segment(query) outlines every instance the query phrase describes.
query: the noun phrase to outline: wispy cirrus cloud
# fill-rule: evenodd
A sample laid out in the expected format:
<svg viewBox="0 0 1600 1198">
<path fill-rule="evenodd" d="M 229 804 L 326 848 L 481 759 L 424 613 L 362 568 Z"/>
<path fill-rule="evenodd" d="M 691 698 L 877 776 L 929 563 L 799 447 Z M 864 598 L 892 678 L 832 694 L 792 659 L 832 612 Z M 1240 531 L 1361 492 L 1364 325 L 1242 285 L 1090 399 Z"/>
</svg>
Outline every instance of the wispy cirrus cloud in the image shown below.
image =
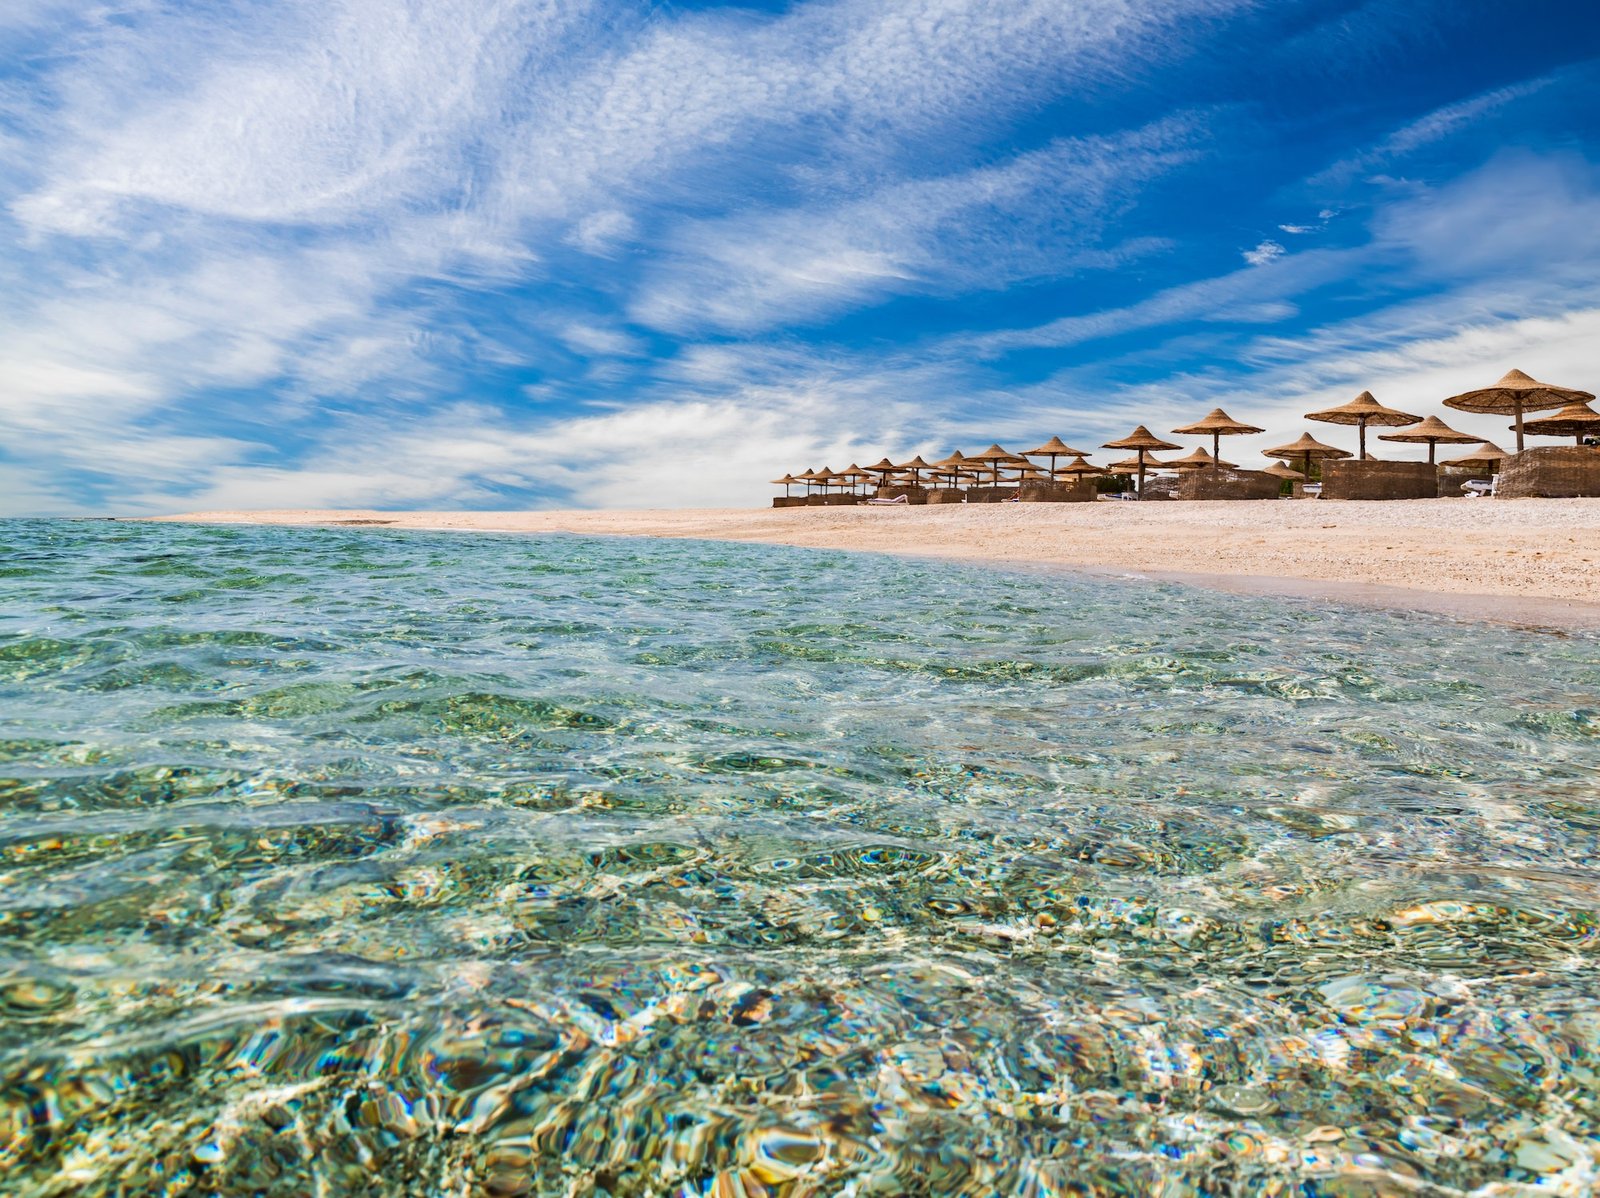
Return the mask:
<svg viewBox="0 0 1600 1198">
<path fill-rule="evenodd" d="M 1313 77 L 1381 65 L 1408 28 L 1408 53 L 1450 31 L 1450 6 L 1331 5 L 1295 0 L 1269 14 L 1243 0 L 800 0 L 771 12 L 713 5 L 682 9 L 613 0 L 129 0 L 110 6 L 15 0 L 0 16 L 19 53 L 0 78 L 0 506 L 29 511 L 321 502 L 357 504 L 714 502 L 746 497 L 783 468 L 1009 428 L 1036 409 L 1098 422 L 1149 387 L 1287 370 L 1276 344 L 1305 344 L 1307 372 L 1383 348 L 1358 341 L 1349 307 L 1431 343 L 1446 312 L 1486 330 L 1583 308 L 1594 223 L 1582 132 L 1567 132 L 1564 154 L 1531 143 L 1517 170 L 1462 151 L 1477 123 L 1515 118 L 1584 73 L 1557 65 L 1526 81 L 1489 73 L 1480 94 L 1454 100 L 1466 63 L 1436 73 L 1423 114 L 1393 100 L 1386 138 L 1360 146 L 1329 138 L 1316 162 L 1357 163 L 1351 181 L 1436 148 L 1442 174 L 1377 188 L 1327 228 L 1257 197 L 1304 191 L 1304 178 L 1273 173 L 1329 105 Z M 1247 116 L 1302 102 L 1269 80 L 1247 95 L 1261 63 L 1305 80 L 1304 113 L 1278 131 Z M 1322 30 L 1301 45 L 1282 28 Z"/>
</svg>

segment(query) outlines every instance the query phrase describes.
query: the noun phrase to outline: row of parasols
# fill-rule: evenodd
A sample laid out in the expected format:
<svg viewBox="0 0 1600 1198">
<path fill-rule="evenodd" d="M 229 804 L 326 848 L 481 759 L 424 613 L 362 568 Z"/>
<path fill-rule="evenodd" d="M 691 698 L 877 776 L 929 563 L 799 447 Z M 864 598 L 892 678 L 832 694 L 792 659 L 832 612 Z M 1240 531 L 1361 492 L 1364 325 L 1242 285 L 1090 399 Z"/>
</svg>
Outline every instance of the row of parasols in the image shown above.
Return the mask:
<svg viewBox="0 0 1600 1198">
<path fill-rule="evenodd" d="M 1200 421 L 1174 429 L 1175 434 L 1211 436 L 1212 451 L 1201 448 L 1180 459 L 1154 459 L 1149 453 L 1183 448 L 1154 435 L 1142 424 L 1125 438 L 1105 443 L 1101 448 L 1132 451 L 1134 456 L 1101 468 L 1086 461 L 1090 452 L 1073 448 L 1056 438 L 1018 455 L 995 445 L 978 454 L 963 455 L 959 450 L 932 464 L 919 456 L 897 465 L 886 458 L 869 468 L 852 465 L 844 470 L 814 469 L 772 480 L 777 485 L 857 487 L 862 484 L 922 486 L 924 474 L 932 485 L 1052 483 L 1096 475 L 1120 474 L 1136 476 L 1142 492 L 1147 471 L 1234 468 L 1220 459 L 1220 437 L 1262 433 L 1264 429 L 1234 420 L 1218 407 Z M 1445 406 L 1472 413 L 1512 415 L 1518 453 L 1523 450 L 1525 434 L 1576 438 L 1578 443 L 1600 434 L 1600 415 L 1589 406 L 1595 399 L 1593 393 L 1539 382 L 1514 369 L 1493 386 L 1445 399 Z M 1428 445 L 1428 463 L 1435 464 L 1438 445 L 1473 444 L 1477 449 L 1442 464 L 1493 471 L 1507 452 L 1451 428 L 1434 416 L 1423 418 L 1380 405 L 1369 391 L 1345 404 L 1305 415 L 1308 420 L 1357 427 L 1359 459 L 1367 461 L 1366 432 L 1369 426 L 1405 430 L 1379 435 L 1379 440 Z M 1321 443 L 1306 432 L 1295 442 L 1263 451 L 1264 456 L 1278 461 L 1264 472 L 1298 482 L 1308 477 L 1312 462 L 1353 457 L 1349 451 Z M 1551 416 L 1527 420 L 1528 413 L 1560 409 Z M 1049 467 L 1039 467 L 1028 459 L 1048 457 Z M 1064 457 L 1072 460 L 1058 468 L 1056 462 Z M 1298 472 L 1285 462 L 1298 463 Z"/>
</svg>

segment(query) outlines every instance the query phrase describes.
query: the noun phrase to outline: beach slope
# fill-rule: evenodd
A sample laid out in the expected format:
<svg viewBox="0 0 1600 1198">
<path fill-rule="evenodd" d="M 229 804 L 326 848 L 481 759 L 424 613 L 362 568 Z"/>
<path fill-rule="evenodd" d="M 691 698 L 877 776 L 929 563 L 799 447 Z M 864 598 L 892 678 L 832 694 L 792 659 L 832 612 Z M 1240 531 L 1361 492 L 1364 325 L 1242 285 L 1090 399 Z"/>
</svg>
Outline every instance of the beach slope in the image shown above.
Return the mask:
<svg viewBox="0 0 1600 1198">
<path fill-rule="evenodd" d="M 968 505 L 713 510 L 405 512 L 306 510 L 196 512 L 162 518 L 182 521 L 714 539 L 954 558 L 1014 566 L 1071 567 L 1187 581 L 1226 589 L 1307 595 L 1551 623 L 1600 624 L 1600 499 L 1510 501 L 1456 499 L 1388 502 L 1202 502 Z"/>
</svg>

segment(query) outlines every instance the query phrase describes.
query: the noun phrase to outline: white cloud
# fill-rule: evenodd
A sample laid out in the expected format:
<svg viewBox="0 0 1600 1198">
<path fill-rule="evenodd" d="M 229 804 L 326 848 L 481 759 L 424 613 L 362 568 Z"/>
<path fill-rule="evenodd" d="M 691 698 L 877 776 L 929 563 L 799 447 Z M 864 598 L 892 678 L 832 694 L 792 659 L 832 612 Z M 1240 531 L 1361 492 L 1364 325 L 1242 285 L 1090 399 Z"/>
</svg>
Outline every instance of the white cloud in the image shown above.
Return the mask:
<svg viewBox="0 0 1600 1198">
<path fill-rule="evenodd" d="M 1280 243 L 1270 240 L 1263 240 L 1254 249 L 1242 252 L 1246 262 L 1253 266 L 1262 266 L 1281 258 L 1286 252 L 1285 247 Z"/>
<path fill-rule="evenodd" d="M 1335 163 L 1314 175 L 1308 182 L 1314 188 L 1344 185 L 1359 176 L 1373 171 L 1429 145 L 1440 141 L 1491 116 L 1517 101 L 1540 92 L 1560 80 L 1561 74 L 1554 73 L 1508 86 L 1492 89 L 1438 108 L 1395 130 L 1375 145 L 1354 156 Z"/>
<path fill-rule="evenodd" d="M 667 329 L 719 328 L 746 331 L 819 315 L 890 292 L 993 288 L 1029 276 L 1063 276 L 1081 269 L 1113 267 L 1164 244 L 1152 239 L 1105 248 L 1099 244 L 1107 219 L 1151 177 L 1191 158 L 1198 131 L 1193 119 L 1174 117 L 1138 130 L 1108 137 L 1059 140 L 996 165 L 952 174 L 898 181 L 828 205 L 809 204 L 696 223 L 683 231 L 669 247 L 674 255 L 651 273 L 631 312 L 638 321 Z"/>
</svg>

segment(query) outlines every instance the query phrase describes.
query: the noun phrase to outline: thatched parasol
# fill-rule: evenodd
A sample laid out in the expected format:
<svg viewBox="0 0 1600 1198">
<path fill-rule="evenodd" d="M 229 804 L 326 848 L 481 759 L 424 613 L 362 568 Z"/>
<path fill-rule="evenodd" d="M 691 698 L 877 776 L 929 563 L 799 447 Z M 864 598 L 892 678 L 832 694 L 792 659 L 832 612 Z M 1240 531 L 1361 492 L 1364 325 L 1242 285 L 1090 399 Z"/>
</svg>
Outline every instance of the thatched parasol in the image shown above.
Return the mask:
<svg viewBox="0 0 1600 1198">
<path fill-rule="evenodd" d="M 878 486 L 883 487 L 888 485 L 888 477 L 897 468 L 886 456 L 878 463 L 865 469 L 879 477 Z"/>
<path fill-rule="evenodd" d="M 789 474 L 787 474 L 781 478 L 769 481 L 774 485 L 785 485 L 785 498 L 790 497 L 790 489 L 795 483 L 803 481 Z"/>
<path fill-rule="evenodd" d="M 795 476 L 796 481 L 804 481 L 807 485 L 807 494 L 810 494 L 814 483 L 818 481 L 819 475 L 815 468 L 811 468 Z"/>
<path fill-rule="evenodd" d="M 855 492 L 859 483 L 871 480 L 873 476 L 857 464 L 853 463 L 844 470 L 838 473 L 837 477 L 849 479 L 853 492 Z"/>
<path fill-rule="evenodd" d="M 1263 456 L 1288 460 L 1300 460 L 1302 472 L 1309 476 L 1310 463 L 1313 459 L 1318 460 L 1343 459 L 1351 457 L 1351 452 L 1318 442 L 1307 433 L 1303 433 L 1298 441 L 1282 446 L 1264 451 Z"/>
<path fill-rule="evenodd" d="M 1105 475 L 1107 471 L 1090 463 L 1085 460 L 1085 455 L 1078 455 L 1074 461 L 1054 472 L 1055 474 L 1083 477 L 1094 475 Z"/>
<path fill-rule="evenodd" d="M 1477 440 L 1476 436 L 1461 433 L 1450 428 L 1436 417 L 1429 416 L 1419 424 L 1402 432 L 1380 435 L 1379 439 L 1393 442 L 1428 443 L 1428 464 L 1435 464 L 1436 447 L 1438 443 L 1457 444 L 1474 444 Z M 1596 422 L 1600 424 L 1600 416 L 1596 416 Z"/>
<path fill-rule="evenodd" d="M 1475 449 L 1462 457 L 1448 460 L 1443 465 L 1460 466 L 1472 468 L 1494 470 L 1509 455 L 1493 443 L 1485 442 Z"/>
<path fill-rule="evenodd" d="M 988 449 L 980 453 L 968 456 L 967 461 L 988 463 L 993 476 L 993 485 L 998 487 L 1001 467 L 1020 464 L 1027 465 L 1026 459 L 1003 449 L 996 444 L 992 444 Z"/>
<path fill-rule="evenodd" d="M 1147 462 L 1146 453 L 1153 450 L 1170 450 L 1182 448 L 1178 445 L 1166 442 L 1155 436 L 1144 425 L 1140 425 L 1130 434 L 1121 440 L 1105 443 L 1103 448 L 1132 449 L 1136 451 L 1138 490 L 1141 496 L 1144 489 Z"/>
<path fill-rule="evenodd" d="M 918 455 L 909 462 L 903 463 L 896 467 L 897 471 L 910 473 L 912 486 L 921 486 L 920 471 L 927 469 L 932 469 L 932 465 Z"/>
<path fill-rule="evenodd" d="M 1524 447 L 1524 413 L 1560 408 L 1566 405 L 1594 401 L 1595 395 L 1584 391 L 1541 383 L 1520 371 L 1512 369 L 1494 386 L 1461 394 L 1445 400 L 1445 406 L 1472 413 L 1515 415 L 1516 447 L 1519 453 Z"/>
<path fill-rule="evenodd" d="M 1230 417 L 1220 408 L 1214 408 L 1205 418 L 1197 422 L 1173 430 L 1175 434 L 1190 435 L 1211 435 L 1213 439 L 1213 447 L 1210 455 L 1214 466 L 1220 464 L 1220 436 L 1225 435 L 1243 435 L 1261 433 L 1264 429 L 1237 422 Z"/>
<path fill-rule="evenodd" d="M 1358 429 L 1359 460 L 1366 460 L 1365 436 L 1368 425 L 1396 427 L 1416 424 L 1422 418 L 1385 407 L 1377 402 L 1370 392 L 1364 390 L 1359 396 L 1343 405 L 1306 415 L 1307 419 L 1343 425 L 1355 425 Z"/>
<path fill-rule="evenodd" d="M 822 489 L 826 496 L 829 486 L 834 485 L 838 476 L 831 468 L 825 466 L 814 472 L 814 477 Z"/>
<path fill-rule="evenodd" d="M 1053 477 L 1055 473 L 1055 463 L 1057 458 L 1064 456 L 1075 456 L 1081 458 L 1087 456 L 1084 452 L 1070 447 L 1063 443 L 1058 436 L 1054 436 L 1038 448 L 1025 452 L 1024 457 L 1048 456 L 1050 460 L 1049 473 Z"/>
<path fill-rule="evenodd" d="M 1547 436 L 1573 436 L 1580 446 L 1585 436 L 1593 436 L 1600 432 L 1600 413 L 1596 413 L 1585 403 L 1571 403 L 1550 416 L 1525 421 L 1523 427 L 1529 432 Z"/>
<path fill-rule="evenodd" d="M 1304 481 L 1308 475 L 1291 468 L 1279 462 L 1266 467 L 1262 472 L 1283 479 L 1287 479 L 1291 481 Z"/>
<path fill-rule="evenodd" d="M 1181 470 L 1185 470 L 1222 467 L 1231 469 L 1236 468 L 1236 463 L 1220 462 L 1202 448 L 1197 448 L 1183 458 L 1170 459 L 1165 463 L 1169 468 Z"/>
</svg>

